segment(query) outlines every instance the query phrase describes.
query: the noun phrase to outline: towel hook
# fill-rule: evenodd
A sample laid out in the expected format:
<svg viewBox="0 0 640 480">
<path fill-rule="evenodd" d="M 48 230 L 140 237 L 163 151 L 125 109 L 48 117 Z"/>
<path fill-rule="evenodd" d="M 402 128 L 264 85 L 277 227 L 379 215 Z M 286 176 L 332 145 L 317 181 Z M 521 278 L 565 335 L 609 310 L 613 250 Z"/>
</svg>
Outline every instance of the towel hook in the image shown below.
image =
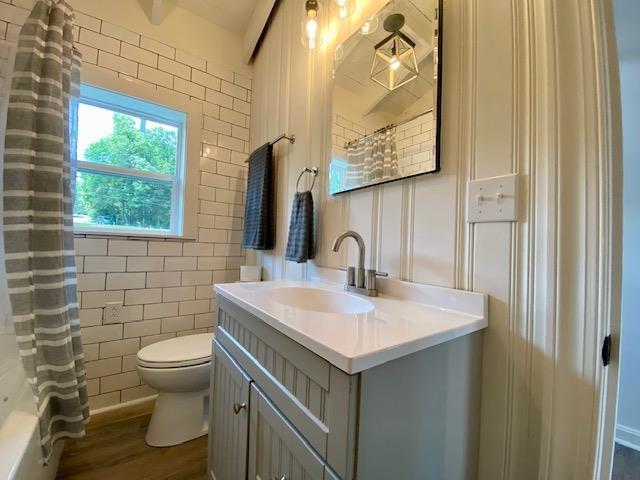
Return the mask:
<svg viewBox="0 0 640 480">
<path fill-rule="evenodd" d="M 300 174 L 297 180 L 296 185 L 296 192 L 298 192 L 299 184 L 300 181 L 305 173 L 308 173 L 312 175 L 312 182 L 311 186 L 308 190 L 312 190 L 314 186 L 316 177 L 318 173 L 318 167 L 315 166 L 311 168 L 305 167 Z"/>
</svg>

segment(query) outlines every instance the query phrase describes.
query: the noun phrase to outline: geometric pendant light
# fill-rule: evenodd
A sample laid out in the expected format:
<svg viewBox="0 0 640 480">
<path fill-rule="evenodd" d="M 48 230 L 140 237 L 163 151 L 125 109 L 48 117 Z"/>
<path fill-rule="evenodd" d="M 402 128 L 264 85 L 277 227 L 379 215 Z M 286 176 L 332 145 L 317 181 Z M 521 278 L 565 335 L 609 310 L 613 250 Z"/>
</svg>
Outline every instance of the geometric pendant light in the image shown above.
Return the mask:
<svg viewBox="0 0 640 480">
<path fill-rule="evenodd" d="M 375 46 L 375 51 L 370 74 L 371 79 L 391 91 L 417 78 L 419 72 L 415 52 L 415 43 L 400 30 L 405 24 L 404 16 L 400 14 L 393 14 L 386 18 L 383 25 L 385 30 L 392 33 Z"/>
</svg>

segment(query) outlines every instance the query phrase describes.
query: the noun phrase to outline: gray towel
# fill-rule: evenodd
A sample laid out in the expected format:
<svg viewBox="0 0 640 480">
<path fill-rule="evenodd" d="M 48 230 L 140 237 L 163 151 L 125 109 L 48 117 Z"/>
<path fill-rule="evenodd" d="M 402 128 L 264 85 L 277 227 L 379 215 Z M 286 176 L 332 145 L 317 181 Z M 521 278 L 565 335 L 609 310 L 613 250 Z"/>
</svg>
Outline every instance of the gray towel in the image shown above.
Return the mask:
<svg viewBox="0 0 640 480">
<path fill-rule="evenodd" d="M 306 261 L 315 257 L 313 214 L 313 200 L 311 190 L 304 192 L 296 192 L 293 201 L 289 233 L 285 256 L 286 260 L 293 261 L 299 263 L 305 263 Z"/>
<path fill-rule="evenodd" d="M 249 158 L 249 164 L 242 247 L 259 250 L 266 250 L 273 249 L 275 244 L 275 187 L 274 182 L 275 178 L 272 154 L 272 145 L 268 143 L 253 151 Z"/>
</svg>

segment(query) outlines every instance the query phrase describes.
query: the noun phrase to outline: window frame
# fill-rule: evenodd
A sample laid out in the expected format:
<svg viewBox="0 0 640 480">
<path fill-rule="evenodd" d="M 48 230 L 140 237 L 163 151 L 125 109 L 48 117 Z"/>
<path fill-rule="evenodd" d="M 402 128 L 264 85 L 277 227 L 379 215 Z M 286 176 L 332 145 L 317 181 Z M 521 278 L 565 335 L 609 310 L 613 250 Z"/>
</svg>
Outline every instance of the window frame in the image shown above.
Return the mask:
<svg viewBox="0 0 640 480">
<path fill-rule="evenodd" d="M 138 117 L 147 120 L 178 127 L 178 154 L 176 160 L 176 171 L 174 175 L 168 175 L 72 159 L 75 169 L 92 173 L 106 174 L 131 179 L 138 179 L 172 184 L 172 198 L 170 230 L 144 229 L 132 227 L 86 226 L 74 227 L 74 234 L 98 234 L 102 236 L 111 236 L 197 239 L 197 214 L 199 167 L 199 162 L 201 143 L 201 133 L 198 127 L 202 120 L 202 107 L 199 103 L 188 100 L 168 90 L 161 93 L 152 86 L 118 77 L 110 77 L 105 71 L 91 65 L 84 65 L 82 73 L 81 92 L 77 100 L 83 103 Z M 131 101 L 132 107 L 118 105 L 118 101 Z M 113 103 L 99 97 L 117 99 Z M 166 115 L 154 114 L 153 110 L 166 113 Z M 182 116 L 182 122 L 177 121 L 178 116 Z M 141 108 L 144 103 L 147 107 Z"/>
</svg>

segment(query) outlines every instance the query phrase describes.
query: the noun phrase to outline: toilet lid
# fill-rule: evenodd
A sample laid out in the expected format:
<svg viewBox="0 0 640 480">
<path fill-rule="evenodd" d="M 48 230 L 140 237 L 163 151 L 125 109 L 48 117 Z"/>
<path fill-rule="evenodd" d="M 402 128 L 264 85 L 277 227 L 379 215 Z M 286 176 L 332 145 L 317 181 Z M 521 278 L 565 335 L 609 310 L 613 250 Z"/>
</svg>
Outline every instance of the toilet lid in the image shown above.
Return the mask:
<svg viewBox="0 0 640 480">
<path fill-rule="evenodd" d="M 138 364 L 145 367 L 152 368 L 172 368 L 197 365 L 211 361 L 212 342 L 213 334 L 207 333 L 178 337 L 158 342 L 143 348 L 137 353 Z"/>
</svg>

